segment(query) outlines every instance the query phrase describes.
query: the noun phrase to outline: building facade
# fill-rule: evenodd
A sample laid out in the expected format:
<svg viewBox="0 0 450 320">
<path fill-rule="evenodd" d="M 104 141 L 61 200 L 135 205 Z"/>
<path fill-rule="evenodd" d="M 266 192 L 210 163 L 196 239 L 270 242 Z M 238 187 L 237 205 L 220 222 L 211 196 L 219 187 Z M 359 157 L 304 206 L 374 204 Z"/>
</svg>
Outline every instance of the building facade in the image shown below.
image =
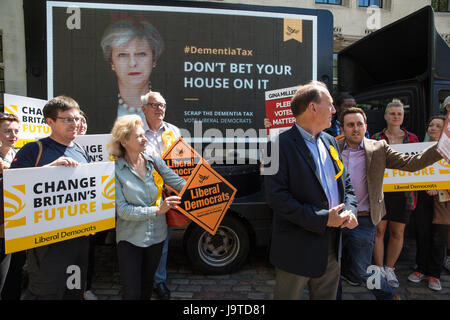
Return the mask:
<svg viewBox="0 0 450 320">
<path fill-rule="evenodd" d="M 405 16 L 427 5 L 432 5 L 435 10 L 435 24 L 438 31 L 450 45 L 450 0 L 209 0 L 209 2 L 245 4 L 254 5 L 296 7 L 300 8 L 323 9 L 331 11 L 334 18 L 334 49 L 335 53 L 372 32 Z M 23 0 L 0 0 L 1 9 L 0 14 L 0 107 L 3 106 L 3 92 L 27 96 L 25 35 L 24 26 Z"/>
</svg>

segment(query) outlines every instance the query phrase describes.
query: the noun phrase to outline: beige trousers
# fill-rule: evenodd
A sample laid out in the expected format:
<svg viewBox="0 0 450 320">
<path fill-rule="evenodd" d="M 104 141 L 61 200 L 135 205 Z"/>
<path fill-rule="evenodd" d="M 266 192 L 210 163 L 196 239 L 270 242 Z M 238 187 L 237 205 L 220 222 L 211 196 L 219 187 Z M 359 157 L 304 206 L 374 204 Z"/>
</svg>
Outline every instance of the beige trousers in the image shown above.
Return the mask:
<svg viewBox="0 0 450 320">
<path fill-rule="evenodd" d="M 276 269 L 276 283 L 274 291 L 274 299 L 279 300 L 301 300 L 304 292 L 303 291 L 307 284 L 309 291 L 309 298 L 312 300 L 335 300 L 337 292 L 340 270 L 340 262 L 337 261 L 335 254 L 329 254 L 326 272 L 320 278 L 313 278 L 305 277 L 283 271 L 284 270 Z"/>
<path fill-rule="evenodd" d="M 309 292 L 309 298 L 312 300 L 335 300 L 340 276 L 340 261 L 338 261 L 336 257 L 335 242 L 333 237 L 330 237 L 330 242 L 327 267 L 325 272 L 321 277 L 313 278 L 305 277 L 283 271 L 277 268 L 276 271 L 276 283 L 274 291 L 274 300 L 301 300 L 303 296 L 305 286 L 308 286 Z"/>
</svg>

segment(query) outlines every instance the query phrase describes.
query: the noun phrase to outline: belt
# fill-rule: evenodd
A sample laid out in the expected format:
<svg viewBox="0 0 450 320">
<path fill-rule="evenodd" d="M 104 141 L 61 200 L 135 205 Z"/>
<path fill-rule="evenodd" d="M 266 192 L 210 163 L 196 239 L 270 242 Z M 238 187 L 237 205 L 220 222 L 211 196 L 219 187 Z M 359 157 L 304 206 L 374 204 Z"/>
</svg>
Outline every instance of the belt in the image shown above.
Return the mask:
<svg viewBox="0 0 450 320">
<path fill-rule="evenodd" d="M 359 217 L 370 216 L 370 212 L 368 211 L 358 211 L 357 216 Z"/>
</svg>

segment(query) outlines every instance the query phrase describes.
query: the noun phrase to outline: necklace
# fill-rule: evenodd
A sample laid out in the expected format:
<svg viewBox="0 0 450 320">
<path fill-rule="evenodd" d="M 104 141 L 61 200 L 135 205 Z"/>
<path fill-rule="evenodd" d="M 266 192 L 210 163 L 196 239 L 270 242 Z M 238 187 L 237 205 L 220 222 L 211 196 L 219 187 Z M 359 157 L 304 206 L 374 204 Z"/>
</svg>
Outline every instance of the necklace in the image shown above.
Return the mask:
<svg viewBox="0 0 450 320">
<path fill-rule="evenodd" d="M 124 101 L 120 94 L 121 93 L 118 93 L 118 97 L 119 107 L 125 108 L 127 110 L 133 113 L 137 113 L 139 111 L 139 107 L 134 107 L 127 105 L 129 104 L 124 103 Z"/>
<path fill-rule="evenodd" d="M 388 130 L 385 131 L 386 136 L 388 137 L 390 145 L 391 144 L 399 144 L 403 143 L 403 142 L 405 135 L 404 131 L 400 129 L 400 132 L 396 133 L 392 133 Z"/>
<path fill-rule="evenodd" d="M 129 104 L 124 103 L 124 101 L 119 92 L 118 94 L 118 98 L 119 108 L 121 107 L 124 108 L 129 111 L 133 113 L 138 113 L 140 109 L 140 107 L 134 107 L 127 105 Z M 149 92 L 151 92 L 151 83 L 149 80 Z"/>
</svg>

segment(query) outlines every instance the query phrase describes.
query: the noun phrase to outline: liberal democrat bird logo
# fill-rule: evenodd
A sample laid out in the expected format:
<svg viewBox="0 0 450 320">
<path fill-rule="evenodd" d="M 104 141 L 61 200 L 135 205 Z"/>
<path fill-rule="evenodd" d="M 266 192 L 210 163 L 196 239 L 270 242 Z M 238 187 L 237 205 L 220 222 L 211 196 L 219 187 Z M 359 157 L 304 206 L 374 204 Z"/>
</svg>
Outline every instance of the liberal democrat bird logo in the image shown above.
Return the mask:
<svg viewBox="0 0 450 320">
<path fill-rule="evenodd" d="M 200 174 L 199 175 L 199 183 L 201 184 L 206 180 L 210 177 L 208 176 L 204 176 Z"/>
<path fill-rule="evenodd" d="M 104 210 L 111 209 L 115 207 L 115 178 L 116 177 L 107 175 L 101 177 L 102 183 L 103 186 L 104 184 L 104 189 L 102 193 L 101 193 L 104 198 L 111 201 L 108 202 L 103 202 L 102 200 L 102 210 Z"/>
<path fill-rule="evenodd" d="M 182 157 L 184 153 L 184 150 L 182 148 L 178 148 L 175 152 L 175 155 L 178 157 Z"/>
<path fill-rule="evenodd" d="M 301 31 L 294 28 L 290 28 L 292 27 L 288 26 L 287 27 L 286 35 L 291 36 L 293 34 L 295 34 L 300 33 L 298 32 Z"/>
<path fill-rule="evenodd" d="M 5 229 L 10 228 L 26 225 L 26 217 L 18 218 L 11 218 L 16 216 L 25 208 L 26 204 L 22 202 L 21 197 L 14 193 L 4 189 L 4 211 Z M 21 194 L 25 195 L 25 185 L 15 185 L 10 187 L 15 188 L 15 191 L 19 191 Z"/>
<path fill-rule="evenodd" d="M 448 163 L 445 159 L 441 159 L 438 163 L 443 167 L 447 169 L 439 169 L 440 174 L 446 174 L 450 173 L 450 163 Z"/>
</svg>

